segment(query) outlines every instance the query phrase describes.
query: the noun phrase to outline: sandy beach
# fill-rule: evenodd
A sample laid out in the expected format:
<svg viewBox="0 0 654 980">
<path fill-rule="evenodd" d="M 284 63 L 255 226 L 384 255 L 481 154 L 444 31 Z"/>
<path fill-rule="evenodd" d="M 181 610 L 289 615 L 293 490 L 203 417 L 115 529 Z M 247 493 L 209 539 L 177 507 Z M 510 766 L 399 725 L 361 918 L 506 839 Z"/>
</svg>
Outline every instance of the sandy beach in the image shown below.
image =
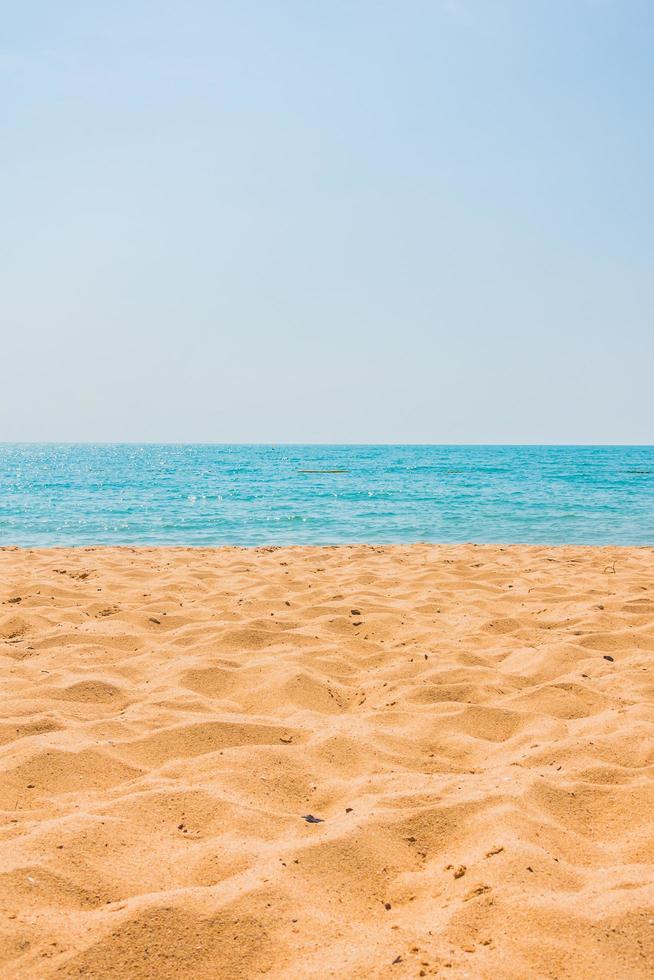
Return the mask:
<svg viewBox="0 0 654 980">
<path fill-rule="evenodd" d="M 652 977 L 654 973 L 654 549 L 511 546 L 417 546 L 245 549 L 0 549 L 0 809 L 0 976 L 9 978 L 350 977 Z"/>
</svg>

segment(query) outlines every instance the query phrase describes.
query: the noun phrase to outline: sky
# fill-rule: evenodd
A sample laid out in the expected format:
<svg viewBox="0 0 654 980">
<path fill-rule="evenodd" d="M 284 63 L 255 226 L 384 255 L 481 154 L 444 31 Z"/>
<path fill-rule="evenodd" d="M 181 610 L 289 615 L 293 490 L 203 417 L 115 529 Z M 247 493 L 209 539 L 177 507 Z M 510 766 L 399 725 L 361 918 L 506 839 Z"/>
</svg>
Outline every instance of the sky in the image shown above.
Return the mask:
<svg viewBox="0 0 654 980">
<path fill-rule="evenodd" d="M 551 443 L 653 443 L 654 437 L 654 7 L 650 0 L 192 0 L 118 0 L 111 2 L 25 0 L 0 7 L 0 441 Z"/>
</svg>

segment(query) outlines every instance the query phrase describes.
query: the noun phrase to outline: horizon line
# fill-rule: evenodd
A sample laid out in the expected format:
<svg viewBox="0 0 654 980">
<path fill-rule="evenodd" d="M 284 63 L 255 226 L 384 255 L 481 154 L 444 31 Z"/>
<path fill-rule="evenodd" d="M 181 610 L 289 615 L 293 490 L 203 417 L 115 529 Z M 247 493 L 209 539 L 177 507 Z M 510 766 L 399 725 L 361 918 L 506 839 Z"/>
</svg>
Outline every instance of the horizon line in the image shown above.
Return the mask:
<svg viewBox="0 0 654 980">
<path fill-rule="evenodd" d="M 628 442 L 605 443 L 601 442 L 376 442 L 290 441 L 250 441 L 242 442 L 190 440 L 122 440 L 0 440 L 0 446 L 183 446 L 248 447 L 266 447 L 270 448 L 293 447 L 376 447 L 383 448 L 414 447 L 419 448 L 466 447 L 485 448 L 489 447 L 508 448 L 654 448 L 654 443 Z"/>
</svg>

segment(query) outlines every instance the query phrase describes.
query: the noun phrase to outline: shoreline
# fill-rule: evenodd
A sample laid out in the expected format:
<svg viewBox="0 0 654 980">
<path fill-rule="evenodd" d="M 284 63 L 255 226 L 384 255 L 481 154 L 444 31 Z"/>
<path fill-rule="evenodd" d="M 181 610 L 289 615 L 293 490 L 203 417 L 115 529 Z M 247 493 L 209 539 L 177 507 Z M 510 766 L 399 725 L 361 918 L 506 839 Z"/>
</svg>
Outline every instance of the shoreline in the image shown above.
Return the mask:
<svg viewBox="0 0 654 980">
<path fill-rule="evenodd" d="M 442 542 L 416 541 L 390 543 L 366 542 L 317 543 L 313 544 L 268 544 L 246 545 L 230 544 L 208 545 L 172 544 L 92 544 L 82 543 L 74 545 L 22 545 L 10 544 L 0 545 L 0 555 L 4 552 L 48 553 L 69 551 L 74 554 L 84 551 L 91 552 L 117 551 L 130 552 L 161 552 L 166 551 L 195 553 L 236 551 L 241 552 L 306 551 L 367 549 L 389 551 L 420 548 L 451 550 L 467 548 L 503 552 L 509 550 L 551 550 L 555 552 L 565 550 L 596 551 L 616 550 L 621 551 L 654 551 L 654 544 L 612 544 L 570 543 L 506 542 Z"/>
<path fill-rule="evenodd" d="M 1 973 L 20 978 L 127 977 L 399 977 L 650 976 L 654 953 L 654 552 L 651 546 L 418 544 L 405 545 L 0 547 L 0 820 Z"/>
</svg>

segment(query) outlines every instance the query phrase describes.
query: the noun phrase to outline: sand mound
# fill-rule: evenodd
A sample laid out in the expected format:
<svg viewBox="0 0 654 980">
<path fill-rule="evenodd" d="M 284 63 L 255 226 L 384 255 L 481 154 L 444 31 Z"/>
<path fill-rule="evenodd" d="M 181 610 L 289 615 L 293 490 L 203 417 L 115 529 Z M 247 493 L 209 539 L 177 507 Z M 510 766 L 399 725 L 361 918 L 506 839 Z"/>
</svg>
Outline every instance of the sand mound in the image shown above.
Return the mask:
<svg viewBox="0 0 654 980">
<path fill-rule="evenodd" d="M 0 550 L 0 809 L 0 975 L 15 978 L 169 978 L 479 977 L 651 977 L 654 973 L 654 554 L 652 549 L 432 546 L 383 548 Z"/>
</svg>

